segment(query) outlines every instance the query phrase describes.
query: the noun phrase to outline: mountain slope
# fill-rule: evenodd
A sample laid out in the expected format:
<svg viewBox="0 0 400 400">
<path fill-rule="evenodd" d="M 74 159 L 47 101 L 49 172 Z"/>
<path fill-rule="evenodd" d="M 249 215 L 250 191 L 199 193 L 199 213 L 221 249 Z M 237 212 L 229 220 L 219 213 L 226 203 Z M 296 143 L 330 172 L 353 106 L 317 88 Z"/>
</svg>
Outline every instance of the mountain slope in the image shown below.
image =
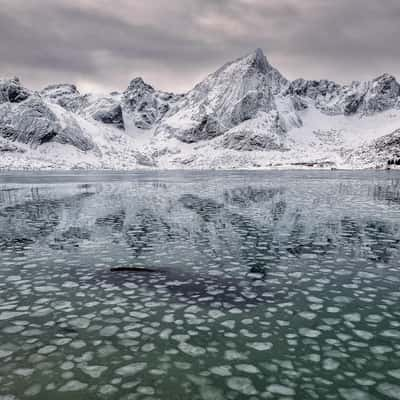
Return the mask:
<svg viewBox="0 0 400 400">
<path fill-rule="evenodd" d="M 0 105 L 0 136 L 5 139 L 31 145 L 32 147 L 36 147 L 48 142 L 55 142 L 63 144 L 70 144 L 83 151 L 93 150 L 95 145 L 81 127 L 73 114 L 69 113 L 61 107 L 51 104 L 46 103 L 40 96 L 25 89 L 21 86 L 19 80 L 13 80 L 1 82 L 2 92 L 9 94 Z"/>
<path fill-rule="evenodd" d="M 252 53 L 225 65 L 183 95 L 158 91 L 140 78 L 133 79 L 123 93 L 115 92 L 103 95 L 83 94 L 72 84 L 51 85 L 38 92 L 31 91 L 23 87 L 18 79 L 0 81 L 0 168 L 107 168 L 122 169 L 149 168 L 254 168 L 319 166 L 360 168 L 386 165 L 387 160 L 397 156 L 397 141 L 389 139 L 400 129 L 400 85 L 392 75 L 385 74 L 368 82 L 354 82 L 348 85 L 342 85 L 328 80 L 308 81 L 301 79 L 289 81 L 269 63 L 262 50 L 258 49 Z"/>
<path fill-rule="evenodd" d="M 250 128 L 245 125 L 242 129 L 238 128 L 244 122 L 255 119 L 259 120 L 263 130 L 273 135 L 282 134 L 284 130 L 278 114 L 274 96 L 288 85 L 288 81 L 276 70 L 269 63 L 260 49 L 243 58 L 227 64 L 217 71 L 209 76 L 181 99 L 166 117 L 157 129 L 156 134 L 160 133 L 175 137 L 183 142 L 192 143 L 210 139 L 224 134 L 237 127 L 232 133 L 233 143 L 229 140 L 225 141 L 227 147 L 240 147 L 236 142 L 246 141 L 246 133 L 243 138 L 243 133 L 257 129 L 257 124 Z"/>
</svg>

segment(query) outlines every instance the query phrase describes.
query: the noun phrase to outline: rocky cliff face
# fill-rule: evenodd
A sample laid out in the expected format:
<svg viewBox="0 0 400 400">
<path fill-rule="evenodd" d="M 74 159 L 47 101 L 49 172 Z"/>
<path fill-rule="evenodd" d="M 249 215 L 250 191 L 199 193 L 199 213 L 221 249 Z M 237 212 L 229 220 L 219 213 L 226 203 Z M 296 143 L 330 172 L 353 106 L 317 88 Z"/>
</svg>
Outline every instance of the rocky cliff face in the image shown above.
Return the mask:
<svg viewBox="0 0 400 400">
<path fill-rule="evenodd" d="M 156 91 L 152 86 L 144 82 L 142 78 L 135 78 L 130 83 L 127 89 L 123 94 L 121 104 L 124 120 L 129 126 L 129 124 L 133 127 L 146 130 L 151 128 L 162 120 L 171 108 L 182 96 L 160 91 Z"/>
<path fill-rule="evenodd" d="M 285 94 L 289 96 L 295 96 L 310 99 L 318 109 L 325 113 L 332 115 L 350 115 L 358 113 L 364 115 L 369 115 L 387 110 L 391 108 L 398 107 L 400 95 L 400 86 L 394 77 L 388 74 L 385 74 L 369 82 L 354 82 L 350 85 L 342 86 L 334 82 L 325 80 L 317 81 L 307 81 L 303 79 L 299 79 L 291 82 Z"/>
<path fill-rule="evenodd" d="M 93 149 L 94 145 L 90 138 L 85 135 L 76 119 L 71 115 L 60 108 L 55 111 L 38 93 L 32 93 L 22 87 L 19 80 L 13 80 L 0 83 L 2 98 L 2 102 L 0 105 L 0 136 L 5 139 L 30 145 L 36 147 L 48 142 L 57 142 L 63 144 L 70 144 L 83 151 L 87 151 Z"/>
</svg>

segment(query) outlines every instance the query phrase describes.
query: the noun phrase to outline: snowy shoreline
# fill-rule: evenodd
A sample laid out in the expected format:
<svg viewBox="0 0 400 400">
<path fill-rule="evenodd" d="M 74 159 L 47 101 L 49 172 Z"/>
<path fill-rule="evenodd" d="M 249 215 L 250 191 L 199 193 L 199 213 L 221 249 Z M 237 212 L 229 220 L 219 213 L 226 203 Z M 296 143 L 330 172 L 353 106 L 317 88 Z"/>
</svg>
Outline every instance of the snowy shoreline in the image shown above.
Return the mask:
<svg viewBox="0 0 400 400">
<path fill-rule="evenodd" d="M 0 168 L 0 174 L 8 173 L 33 172 L 52 172 L 61 173 L 65 172 L 86 173 L 110 173 L 161 172 L 205 172 L 209 171 L 222 172 L 238 172 L 242 171 L 247 172 L 282 171 L 328 171 L 332 172 L 355 171 L 396 171 L 400 169 L 395 167 L 390 168 L 380 167 L 369 167 L 347 168 L 312 167 L 304 166 L 288 167 L 290 166 L 275 166 L 277 167 L 243 168 L 244 167 L 238 168 L 184 168 L 180 167 L 174 168 L 155 168 L 147 167 L 127 169 L 120 169 L 106 168 L 102 169 L 92 168 L 83 169 L 77 168 L 72 168 L 68 169 L 62 168 L 54 168 L 50 167 L 46 168 L 28 168 L 14 169 Z"/>
</svg>

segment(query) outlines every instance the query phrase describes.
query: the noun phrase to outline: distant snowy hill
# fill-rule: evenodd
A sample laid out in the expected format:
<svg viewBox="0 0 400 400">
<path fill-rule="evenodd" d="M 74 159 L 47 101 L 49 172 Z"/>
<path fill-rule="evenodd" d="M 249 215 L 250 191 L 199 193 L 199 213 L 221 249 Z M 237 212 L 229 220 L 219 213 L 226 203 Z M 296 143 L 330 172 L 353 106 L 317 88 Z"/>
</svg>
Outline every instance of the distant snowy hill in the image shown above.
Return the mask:
<svg viewBox="0 0 400 400">
<path fill-rule="evenodd" d="M 349 168 L 384 167 L 388 160 L 400 158 L 399 132 L 400 128 L 400 85 L 392 75 L 385 74 L 369 82 L 354 82 L 348 85 L 341 85 L 331 81 L 288 80 L 268 62 L 261 49 L 227 64 L 183 95 L 158 91 L 140 78 L 133 79 L 124 93 L 113 92 L 107 95 L 81 94 L 73 84 L 51 85 L 38 92 L 26 89 L 17 78 L 0 81 L 0 169 L 78 169 L 195 168 L 273 168 L 328 167 Z"/>
</svg>

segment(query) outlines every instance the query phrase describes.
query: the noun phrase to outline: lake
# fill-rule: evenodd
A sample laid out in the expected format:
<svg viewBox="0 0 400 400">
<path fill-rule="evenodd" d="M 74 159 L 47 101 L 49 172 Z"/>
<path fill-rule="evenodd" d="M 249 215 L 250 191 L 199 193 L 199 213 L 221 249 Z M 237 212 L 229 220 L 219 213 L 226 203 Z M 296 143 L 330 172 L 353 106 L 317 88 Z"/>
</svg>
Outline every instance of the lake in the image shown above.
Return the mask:
<svg viewBox="0 0 400 400">
<path fill-rule="evenodd" d="M 3 173 L 0 177 L 0 399 L 119 399 L 216 400 L 233 399 L 400 399 L 400 173 L 395 171 L 359 171 L 175 172 L 99 173 Z"/>
</svg>

